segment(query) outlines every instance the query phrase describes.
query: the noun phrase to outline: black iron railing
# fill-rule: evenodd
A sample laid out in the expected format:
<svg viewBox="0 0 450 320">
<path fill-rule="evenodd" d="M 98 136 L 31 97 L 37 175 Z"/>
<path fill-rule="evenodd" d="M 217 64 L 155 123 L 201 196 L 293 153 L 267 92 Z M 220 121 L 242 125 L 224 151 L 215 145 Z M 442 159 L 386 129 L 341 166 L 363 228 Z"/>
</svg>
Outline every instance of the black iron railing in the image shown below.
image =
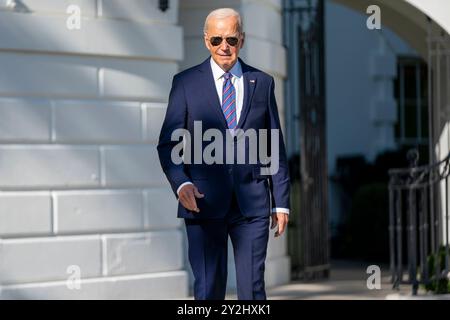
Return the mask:
<svg viewBox="0 0 450 320">
<path fill-rule="evenodd" d="M 325 58 L 325 20 L 325 0 L 284 0 L 285 22 L 285 44 L 288 49 L 289 80 L 286 84 L 286 90 L 289 108 L 287 128 L 289 137 L 288 145 L 298 156 L 298 176 L 293 172 L 292 186 L 293 206 L 294 210 L 290 224 L 290 228 L 292 235 L 289 248 L 292 259 L 292 274 L 294 279 L 314 279 L 328 277 L 330 271 L 328 220 L 328 178 L 326 161 L 327 157 L 326 139 Z"/>
<path fill-rule="evenodd" d="M 389 186 L 389 206 L 390 222 L 389 226 L 390 238 L 390 265 L 394 289 L 405 283 L 412 285 L 413 295 L 417 294 L 420 283 L 427 288 L 434 283 L 446 283 L 449 270 L 449 196 L 450 154 L 444 159 L 432 165 L 417 166 L 418 160 L 418 151 L 413 149 L 408 152 L 409 168 L 389 170 L 390 179 Z"/>
</svg>

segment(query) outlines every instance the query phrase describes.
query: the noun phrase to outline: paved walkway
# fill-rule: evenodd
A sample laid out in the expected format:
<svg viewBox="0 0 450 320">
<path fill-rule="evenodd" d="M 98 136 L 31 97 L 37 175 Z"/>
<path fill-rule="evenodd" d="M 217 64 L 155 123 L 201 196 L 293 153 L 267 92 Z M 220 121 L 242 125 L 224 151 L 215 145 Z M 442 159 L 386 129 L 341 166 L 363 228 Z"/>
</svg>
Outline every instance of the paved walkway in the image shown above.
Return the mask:
<svg viewBox="0 0 450 320">
<path fill-rule="evenodd" d="M 365 272 L 369 264 L 363 263 L 343 261 L 334 261 L 332 264 L 330 278 L 326 280 L 313 281 L 307 282 L 293 282 L 287 285 L 267 289 L 268 300 L 296 300 L 300 299 L 311 300 L 343 300 L 392 299 L 397 299 L 406 298 L 411 296 L 411 287 L 404 285 L 400 291 L 393 290 L 390 281 L 390 274 L 388 266 L 380 266 L 381 272 L 381 289 L 376 289 L 370 290 L 367 286 L 367 280 L 370 275 Z M 231 294 L 226 297 L 232 300 L 236 299 L 236 294 Z"/>
<path fill-rule="evenodd" d="M 366 273 L 367 268 L 370 264 L 364 262 L 342 261 L 332 261 L 330 278 L 325 280 L 292 282 L 286 285 L 271 288 L 267 289 L 267 298 L 270 300 L 408 300 L 421 299 L 440 300 L 438 299 L 450 300 L 450 295 L 432 295 L 420 290 L 417 296 L 412 296 L 412 287 L 409 285 L 402 285 L 400 290 L 393 290 L 390 281 L 390 273 L 388 265 L 380 265 L 381 273 L 381 289 L 368 289 L 367 284 L 367 280 L 370 275 Z M 237 300 L 236 294 L 232 293 L 226 296 L 226 300 Z M 187 299 L 194 299 L 192 297 Z"/>
<path fill-rule="evenodd" d="M 370 275 L 366 273 L 367 267 L 371 264 L 365 263 L 338 261 L 333 262 L 329 279 L 320 281 L 302 282 L 294 282 L 288 285 L 283 286 L 270 289 L 268 293 L 270 299 L 303 299 L 307 300 L 316 299 L 349 300 L 382 299 L 386 299 L 387 296 L 399 292 L 393 290 L 390 281 L 390 274 L 387 266 L 380 266 L 381 272 L 381 288 L 370 290 L 367 285 L 367 280 Z M 404 286 L 401 293 L 405 294 L 409 291 L 409 287 Z"/>
</svg>

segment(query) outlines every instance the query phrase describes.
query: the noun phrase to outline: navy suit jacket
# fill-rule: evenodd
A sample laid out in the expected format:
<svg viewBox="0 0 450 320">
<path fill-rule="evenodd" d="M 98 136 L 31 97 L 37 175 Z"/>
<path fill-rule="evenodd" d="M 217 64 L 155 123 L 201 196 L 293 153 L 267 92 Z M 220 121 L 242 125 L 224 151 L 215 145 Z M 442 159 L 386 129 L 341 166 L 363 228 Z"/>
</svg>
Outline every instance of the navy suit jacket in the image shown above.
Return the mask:
<svg viewBox="0 0 450 320">
<path fill-rule="evenodd" d="M 274 79 L 269 75 L 246 64 L 240 59 L 244 79 L 244 96 L 241 114 L 236 129 L 248 130 L 246 129 L 279 129 L 279 171 L 273 175 L 262 175 L 260 169 L 263 166 L 259 160 L 254 164 L 249 163 L 243 164 L 234 163 L 230 164 L 223 163 L 205 164 L 194 164 L 193 158 L 194 146 L 194 121 L 201 121 L 203 134 L 207 129 L 218 129 L 224 137 L 223 150 L 225 155 L 225 138 L 228 127 L 222 111 L 210 64 L 210 57 L 201 64 L 174 75 L 167 111 L 162 127 L 157 148 L 161 166 L 177 198 L 176 191 L 181 184 L 188 181 L 194 183 L 205 197 L 195 199 L 200 212 L 196 213 L 186 209 L 178 202 L 178 217 L 187 218 L 223 218 L 228 211 L 233 192 L 235 192 L 241 212 L 244 216 L 249 217 L 270 215 L 272 208 L 289 208 L 289 193 L 290 183 L 285 149 L 274 92 Z M 171 158 L 172 148 L 180 143 L 171 139 L 172 132 L 177 129 L 187 129 L 192 139 L 191 146 L 192 164 L 174 164 Z M 202 151 L 211 142 L 200 141 Z M 248 142 L 245 146 L 245 152 L 248 153 Z"/>
</svg>

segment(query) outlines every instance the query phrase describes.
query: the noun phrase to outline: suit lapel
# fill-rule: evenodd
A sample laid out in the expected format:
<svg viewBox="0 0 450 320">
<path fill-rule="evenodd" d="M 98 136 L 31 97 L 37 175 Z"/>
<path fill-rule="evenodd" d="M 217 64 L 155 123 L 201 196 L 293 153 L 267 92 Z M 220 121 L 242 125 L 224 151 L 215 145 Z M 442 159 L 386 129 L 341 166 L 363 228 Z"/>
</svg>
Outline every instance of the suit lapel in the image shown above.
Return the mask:
<svg viewBox="0 0 450 320">
<path fill-rule="evenodd" d="M 242 109 L 237 128 L 242 128 L 243 125 L 249 112 L 252 99 L 256 84 L 256 77 L 252 73 L 249 66 L 244 63 L 241 59 L 239 59 L 242 69 L 243 74 L 244 90 L 244 96 Z"/>
<path fill-rule="evenodd" d="M 199 69 L 203 74 L 201 82 L 201 86 L 205 89 L 204 92 L 207 100 L 221 120 L 221 122 L 226 130 L 228 127 L 226 120 L 221 107 L 219 97 L 218 97 L 214 79 L 210 64 L 210 57 L 201 64 Z M 243 104 L 239 121 L 236 128 L 242 128 L 250 109 L 250 107 L 256 85 L 256 78 L 251 71 L 251 68 L 240 59 L 239 60 L 242 66 L 244 89 L 244 95 Z"/>
<path fill-rule="evenodd" d="M 210 58 L 209 58 L 203 62 L 200 67 L 200 71 L 203 73 L 201 86 L 204 88 L 204 92 L 207 100 L 214 110 L 219 118 L 221 119 L 221 122 L 225 128 L 228 128 L 226 120 L 221 107 L 219 97 L 218 97 L 214 79 L 210 64 Z"/>
</svg>

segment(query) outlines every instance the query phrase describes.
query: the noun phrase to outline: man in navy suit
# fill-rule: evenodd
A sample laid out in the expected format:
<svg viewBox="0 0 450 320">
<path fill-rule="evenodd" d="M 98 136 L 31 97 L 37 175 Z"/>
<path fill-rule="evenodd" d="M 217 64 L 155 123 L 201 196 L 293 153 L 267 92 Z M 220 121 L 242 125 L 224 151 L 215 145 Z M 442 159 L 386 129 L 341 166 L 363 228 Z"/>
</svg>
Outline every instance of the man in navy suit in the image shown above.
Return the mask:
<svg viewBox="0 0 450 320">
<path fill-rule="evenodd" d="M 174 76 L 166 114 L 159 138 L 158 151 L 161 165 L 179 202 L 178 217 L 184 218 L 188 241 L 188 254 L 194 277 L 194 299 L 225 299 L 227 271 L 227 244 L 229 236 L 233 246 L 236 269 L 238 299 L 266 299 L 264 279 L 265 263 L 269 233 L 269 218 L 272 218 L 272 229 L 278 226 L 274 237 L 282 236 L 288 222 L 290 185 L 286 155 L 274 93 L 274 78 L 246 64 L 237 56 L 245 41 L 240 14 L 233 9 L 225 8 L 212 11 L 205 20 L 204 41 L 212 56 L 200 64 Z M 276 171 L 267 176 L 263 170 L 268 165 L 260 159 L 256 162 L 249 160 L 253 154 L 250 149 L 264 140 L 259 136 L 253 141 L 241 133 L 251 131 L 258 132 L 264 130 L 280 133 L 264 141 L 270 140 L 269 152 L 272 160 L 277 158 Z M 181 143 L 173 137 L 176 131 L 183 130 L 190 136 L 184 143 L 184 149 L 180 152 L 173 152 Z M 224 161 L 192 161 L 191 156 L 205 155 L 207 151 L 216 159 L 221 156 Z M 230 149 L 219 143 L 220 134 L 224 139 L 232 136 Z M 243 152 L 245 161 L 238 161 L 236 154 Z M 174 155 L 183 155 L 184 162 L 174 160 Z M 214 141 L 216 148 L 208 148 L 208 141 Z M 216 133 L 205 138 L 207 132 L 212 130 Z"/>
</svg>

